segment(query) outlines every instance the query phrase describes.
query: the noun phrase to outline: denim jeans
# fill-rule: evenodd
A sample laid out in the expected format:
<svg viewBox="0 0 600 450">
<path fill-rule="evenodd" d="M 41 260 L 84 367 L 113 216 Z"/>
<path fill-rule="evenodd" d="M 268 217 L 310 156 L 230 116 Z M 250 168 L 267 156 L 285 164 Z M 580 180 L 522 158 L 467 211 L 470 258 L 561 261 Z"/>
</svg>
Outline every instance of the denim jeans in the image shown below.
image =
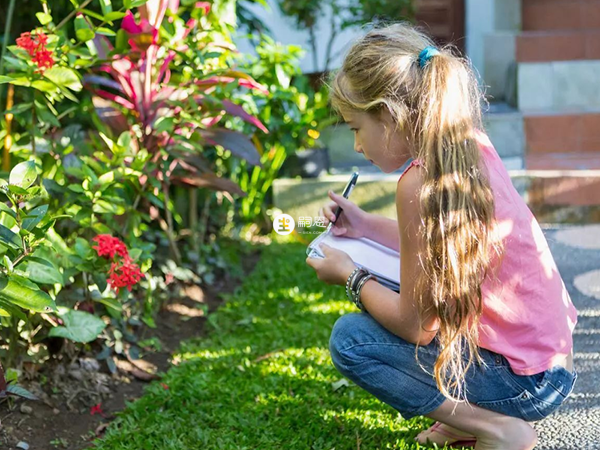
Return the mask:
<svg viewBox="0 0 600 450">
<path fill-rule="evenodd" d="M 431 413 L 444 402 L 445 396 L 438 390 L 433 374 L 433 367 L 440 349 L 435 341 L 418 349 L 418 363 L 415 354 L 415 346 L 390 332 L 366 312 L 347 314 L 339 318 L 333 328 L 329 345 L 332 360 L 336 368 L 354 383 L 397 410 L 406 419 Z M 466 396 L 469 402 L 496 412 L 530 421 L 540 420 L 558 409 L 572 391 L 577 377 L 576 371 L 570 372 L 561 366 L 555 366 L 543 372 L 529 376 L 521 376 L 514 373 L 505 357 L 480 347 L 480 354 L 485 364 L 473 363 L 467 372 L 465 380 Z"/>
</svg>

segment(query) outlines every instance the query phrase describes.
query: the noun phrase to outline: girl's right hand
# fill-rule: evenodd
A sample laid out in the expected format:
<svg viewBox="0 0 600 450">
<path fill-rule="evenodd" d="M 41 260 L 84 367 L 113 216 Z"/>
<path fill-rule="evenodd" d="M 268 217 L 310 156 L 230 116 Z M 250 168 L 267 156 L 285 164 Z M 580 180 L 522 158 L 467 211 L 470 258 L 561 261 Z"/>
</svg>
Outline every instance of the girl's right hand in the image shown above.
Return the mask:
<svg viewBox="0 0 600 450">
<path fill-rule="evenodd" d="M 326 226 L 335 220 L 335 211 L 339 205 L 343 210 L 340 214 L 338 220 L 334 224 L 331 229 L 334 236 L 342 236 L 350 238 L 359 238 L 365 236 L 367 228 L 368 214 L 355 204 L 346 198 L 331 191 L 327 193 L 333 201 L 320 208 L 317 216 L 324 217 Z"/>
</svg>

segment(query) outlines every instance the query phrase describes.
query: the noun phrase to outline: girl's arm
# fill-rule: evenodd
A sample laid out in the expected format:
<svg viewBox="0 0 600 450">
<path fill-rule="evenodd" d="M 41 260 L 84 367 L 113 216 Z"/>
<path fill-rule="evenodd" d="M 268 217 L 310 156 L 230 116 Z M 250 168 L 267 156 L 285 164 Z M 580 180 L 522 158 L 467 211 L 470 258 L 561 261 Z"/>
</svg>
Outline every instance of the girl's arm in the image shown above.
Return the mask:
<svg viewBox="0 0 600 450">
<path fill-rule="evenodd" d="M 418 255 L 424 247 L 424 241 L 418 232 L 420 221 L 418 202 L 418 193 L 421 185 L 420 170 L 415 168 L 407 173 L 398 184 L 396 197 L 398 214 L 398 219 L 396 232 L 399 237 L 400 245 L 401 270 L 400 277 L 400 294 L 396 293 L 374 281 L 370 280 L 363 287 L 361 294 L 361 300 L 367 311 L 382 325 L 391 332 L 409 342 L 421 345 L 428 345 L 436 335 L 439 324 L 439 320 L 435 314 L 425 314 L 422 318 L 422 327 L 417 313 L 417 299 L 414 293 L 415 283 L 422 270 Z"/>
<path fill-rule="evenodd" d="M 366 237 L 380 244 L 399 252 L 400 244 L 398 229 L 398 222 L 395 220 L 371 213 L 367 213 L 367 218 L 365 222 L 367 225 L 364 231 Z"/>
</svg>

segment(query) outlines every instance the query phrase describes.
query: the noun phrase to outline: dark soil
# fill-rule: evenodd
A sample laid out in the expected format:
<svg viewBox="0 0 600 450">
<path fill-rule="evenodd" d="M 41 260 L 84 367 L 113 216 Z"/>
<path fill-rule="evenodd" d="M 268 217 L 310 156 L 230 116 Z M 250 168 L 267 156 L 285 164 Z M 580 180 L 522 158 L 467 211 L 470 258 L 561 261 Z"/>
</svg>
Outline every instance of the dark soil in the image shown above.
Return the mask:
<svg viewBox="0 0 600 450">
<path fill-rule="evenodd" d="M 55 393 L 44 390 L 42 401 L 31 401 L 20 399 L 13 399 L 0 404 L 0 449 L 15 450 L 19 449 L 40 450 L 52 450 L 56 449 L 79 450 L 91 447 L 90 442 L 97 436 L 101 436 L 106 425 L 114 418 L 116 413 L 124 409 L 126 401 L 132 401 L 140 397 L 149 381 L 143 381 L 122 368 L 112 376 L 103 362 L 99 371 L 76 370 L 88 378 L 78 381 L 69 375 L 74 366 L 67 367 L 67 363 L 62 363 L 62 367 L 56 368 L 52 379 L 66 388 Z M 140 339 L 158 337 L 162 345 L 161 351 L 144 355 L 143 360 L 151 364 L 154 372 L 165 372 L 170 368 L 172 352 L 176 351 L 180 342 L 191 338 L 205 335 L 205 317 L 199 314 L 198 302 L 207 304 L 209 314 L 218 308 L 223 301 L 219 294 L 233 292 L 243 280 L 226 274 L 208 287 L 191 286 L 186 291 L 187 297 L 173 300 L 164 305 L 156 319 L 156 328 L 143 327 Z M 260 257 L 260 249 L 243 258 L 242 266 L 245 276 L 252 271 Z M 91 408 L 100 402 L 103 415 L 95 413 Z M 103 383 L 101 394 L 96 388 Z M 191 311 L 197 314 L 186 314 Z M 67 395 L 67 387 L 71 389 Z M 26 383 L 23 387 L 30 388 Z"/>
</svg>

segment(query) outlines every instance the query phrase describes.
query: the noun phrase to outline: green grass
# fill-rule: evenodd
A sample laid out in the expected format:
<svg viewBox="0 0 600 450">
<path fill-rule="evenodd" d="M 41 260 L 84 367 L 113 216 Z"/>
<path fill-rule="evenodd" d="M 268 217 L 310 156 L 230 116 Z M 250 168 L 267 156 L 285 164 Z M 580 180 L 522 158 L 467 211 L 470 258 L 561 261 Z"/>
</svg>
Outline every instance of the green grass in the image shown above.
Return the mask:
<svg viewBox="0 0 600 450">
<path fill-rule="evenodd" d="M 126 409 L 109 428 L 104 438 L 95 442 L 99 450 L 182 450 L 201 449 L 320 450 L 413 449 L 424 448 L 414 442 L 413 437 L 432 422 L 422 417 L 404 421 L 394 409 L 384 404 L 352 383 L 335 389 L 333 384 L 344 378 L 332 365 L 328 349 L 330 331 L 337 318 L 356 309 L 346 300 L 343 287 L 326 285 L 318 280 L 313 270 L 305 264 L 305 246 L 280 237 L 278 241 L 264 248 L 263 255 L 253 274 L 231 295 L 220 309 L 209 317 L 209 337 L 184 342 L 176 356 L 180 362 L 172 367 L 162 381 L 170 388 L 165 390 L 158 382 L 150 385 L 141 399 L 127 405 Z"/>
</svg>

